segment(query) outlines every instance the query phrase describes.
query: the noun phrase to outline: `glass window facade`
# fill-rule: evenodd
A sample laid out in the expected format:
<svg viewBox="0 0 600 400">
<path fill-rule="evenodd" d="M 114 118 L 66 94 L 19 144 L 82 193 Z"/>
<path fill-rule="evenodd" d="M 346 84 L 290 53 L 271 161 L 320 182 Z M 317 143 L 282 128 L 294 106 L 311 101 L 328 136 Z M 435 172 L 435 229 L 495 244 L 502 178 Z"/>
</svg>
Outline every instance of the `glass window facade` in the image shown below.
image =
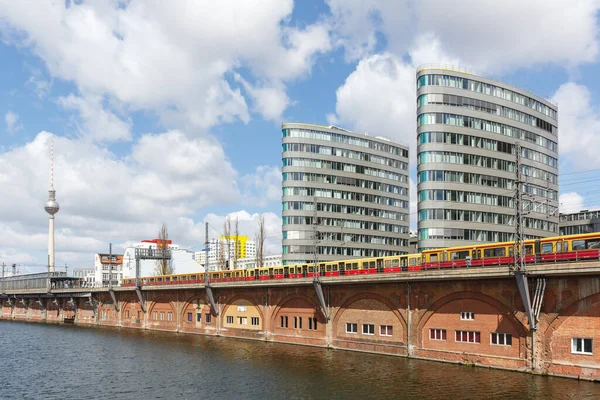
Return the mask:
<svg viewBox="0 0 600 400">
<path fill-rule="evenodd" d="M 463 245 L 473 242 L 512 241 L 515 222 L 515 181 L 519 171 L 522 178 L 523 206 L 527 214 L 523 219 L 524 233 L 527 238 L 549 237 L 558 234 L 558 113 L 556 107 L 550 103 L 518 90 L 471 75 L 431 69 L 417 73 L 417 138 L 418 232 L 420 249 Z M 520 160 L 520 170 L 516 170 L 517 156 Z M 517 142 L 521 153 L 516 155 Z"/>
<path fill-rule="evenodd" d="M 316 247 L 318 253 L 316 257 L 321 261 L 334 260 L 345 257 L 375 257 L 402 254 L 408 252 L 408 243 L 410 216 L 409 209 L 408 148 L 398 145 L 386 140 L 353 133 L 334 127 L 321 127 L 303 124 L 284 124 L 282 143 L 282 184 L 283 260 L 284 264 L 312 263 L 315 258 L 314 252 Z"/>
</svg>

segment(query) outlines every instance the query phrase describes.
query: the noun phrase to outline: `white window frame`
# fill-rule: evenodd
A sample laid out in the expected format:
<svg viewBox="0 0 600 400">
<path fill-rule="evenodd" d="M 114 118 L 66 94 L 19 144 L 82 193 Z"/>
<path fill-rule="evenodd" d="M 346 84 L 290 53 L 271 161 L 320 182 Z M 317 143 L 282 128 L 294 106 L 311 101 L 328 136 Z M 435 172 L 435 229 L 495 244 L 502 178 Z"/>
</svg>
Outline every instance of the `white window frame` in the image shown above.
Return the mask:
<svg viewBox="0 0 600 400">
<path fill-rule="evenodd" d="M 346 333 L 349 334 L 357 334 L 358 332 L 358 325 L 357 323 L 353 323 L 347 322 L 346 325 Z M 350 327 L 350 331 L 349 329 Z"/>
<path fill-rule="evenodd" d="M 231 324 L 235 323 L 234 322 L 234 317 L 232 316 L 227 316 L 226 319 L 226 323 Z"/>
<path fill-rule="evenodd" d="M 474 320 L 474 312 L 461 312 L 460 319 L 463 320 Z"/>
<path fill-rule="evenodd" d="M 490 344 L 494 346 L 501 346 L 508 347 L 512 346 L 512 338 L 512 334 L 508 333 L 507 333 L 494 332 L 490 333 Z M 507 338 L 510 337 L 511 343 L 511 344 L 507 344 Z M 493 338 L 495 334 L 496 336 L 496 343 L 493 343 Z M 504 338 L 502 339 L 503 343 L 500 343 L 500 337 Z"/>
<path fill-rule="evenodd" d="M 593 339 L 591 338 L 572 338 L 571 345 L 571 353 L 574 354 L 589 355 L 593 355 Z M 586 352 L 585 349 L 585 340 L 589 340 L 592 347 L 592 351 L 590 352 Z M 577 342 L 581 340 L 581 351 L 577 351 Z"/>
<path fill-rule="evenodd" d="M 380 325 L 380 336 L 385 336 L 389 337 L 393 336 L 393 333 L 388 333 L 391 330 L 393 332 L 393 326 L 391 325 Z M 383 332 L 384 330 L 385 327 L 385 333 Z"/>
<path fill-rule="evenodd" d="M 446 341 L 447 339 L 447 332 L 446 329 L 438 328 L 430 328 L 430 333 L 429 338 L 430 340 L 441 341 Z M 443 332 L 445 332 L 446 334 L 446 339 L 443 339 Z M 432 336 L 432 331 L 434 334 L 434 338 L 430 337 Z M 439 338 L 436 337 L 440 336 L 439 337 Z"/>
<path fill-rule="evenodd" d="M 259 326 L 260 324 L 260 322 L 259 317 L 251 317 L 251 325 L 254 326 Z"/>
<path fill-rule="evenodd" d="M 367 335 L 374 336 L 375 332 L 374 326 L 376 326 L 373 324 L 362 324 L 362 333 L 363 335 Z M 372 329 L 372 333 L 366 332 L 365 333 L 365 328 L 367 327 L 371 327 Z M 368 330 L 370 330 L 369 328 Z"/>
</svg>

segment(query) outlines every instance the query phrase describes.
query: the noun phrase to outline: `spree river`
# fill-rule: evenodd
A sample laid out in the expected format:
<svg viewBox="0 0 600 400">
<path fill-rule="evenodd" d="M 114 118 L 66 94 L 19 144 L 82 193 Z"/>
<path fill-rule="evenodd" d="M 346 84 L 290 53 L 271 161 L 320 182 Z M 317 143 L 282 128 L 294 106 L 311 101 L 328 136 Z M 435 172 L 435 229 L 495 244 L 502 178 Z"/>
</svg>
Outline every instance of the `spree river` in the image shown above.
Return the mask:
<svg viewBox="0 0 600 400">
<path fill-rule="evenodd" d="M 439 399 L 529 399 L 600 399 L 600 385 L 588 382 L 486 369 L 386 356 L 281 344 L 194 335 L 112 328 L 67 326 L 22 322 L 0 321 L 0 399 L 247 399 Z"/>
</svg>

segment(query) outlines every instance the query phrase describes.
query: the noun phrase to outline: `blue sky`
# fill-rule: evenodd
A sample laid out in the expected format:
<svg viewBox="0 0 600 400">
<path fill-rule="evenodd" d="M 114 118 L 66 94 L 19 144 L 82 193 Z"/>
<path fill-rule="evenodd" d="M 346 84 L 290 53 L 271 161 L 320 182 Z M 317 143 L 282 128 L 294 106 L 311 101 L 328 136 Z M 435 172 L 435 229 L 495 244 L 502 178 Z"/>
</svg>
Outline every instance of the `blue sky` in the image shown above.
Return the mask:
<svg viewBox="0 0 600 400">
<path fill-rule="evenodd" d="M 600 171 L 600 134 L 598 40 L 598 2 L 546 1 L 487 1 L 409 0 L 221 1 L 125 1 L 36 2 L 36 7 L 25 7 L 17 2 L 0 0 L 0 167 L 0 183 L 3 189 L 0 211 L 0 262 L 36 265 L 46 262 L 47 221 L 43 208 L 49 183 L 49 145 L 53 137 L 56 150 L 56 190 L 61 209 L 57 216 L 57 263 L 79 267 L 90 266 L 95 252 L 107 251 L 109 241 L 119 247 L 155 236 L 161 223 L 166 222 L 174 240 L 184 246 L 199 249 L 204 238 L 204 221 L 211 223 L 210 237 L 217 235 L 227 214 L 239 217 L 243 232 L 253 236 L 259 214 L 264 212 L 269 232 L 268 249 L 273 254 L 280 250 L 281 121 L 332 124 L 409 144 L 415 160 L 415 69 L 421 63 L 446 63 L 469 68 L 556 100 L 559 104 L 559 136 L 562 210 L 576 210 L 600 205 L 597 176 Z"/>
</svg>

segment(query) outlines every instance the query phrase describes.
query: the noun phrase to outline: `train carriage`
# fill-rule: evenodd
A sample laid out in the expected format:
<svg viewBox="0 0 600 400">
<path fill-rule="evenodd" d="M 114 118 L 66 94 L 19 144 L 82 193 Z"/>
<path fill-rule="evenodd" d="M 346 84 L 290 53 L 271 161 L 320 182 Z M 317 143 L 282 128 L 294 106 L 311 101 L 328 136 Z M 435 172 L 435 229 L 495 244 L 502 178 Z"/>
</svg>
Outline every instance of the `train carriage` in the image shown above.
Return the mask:
<svg viewBox="0 0 600 400">
<path fill-rule="evenodd" d="M 318 265 L 309 264 L 217 271 L 208 272 L 210 281 L 215 282 L 309 278 L 317 276 L 327 277 L 366 274 L 413 272 L 428 269 L 499 266 L 509 266 L 514 264 L 515 242 L 503 242 L 501 243 L 486 243 L 439 249 L 426 250 L 421 253 L 395 256 L 320 262 Z M 563 236 L 524 241 L 523 257 L 526 264 L 587 261 L 592 260 L 600 260 L 600 232 L 585 234 Z M 161 276 L 141 277 L 141 285 L 177 285 L 204 282 L 205 272 L 177 274 Z M 122 282 L 123 287 L 133 287 L 136 283 L 136 278 L 125 278 Z"/>
</svg>

